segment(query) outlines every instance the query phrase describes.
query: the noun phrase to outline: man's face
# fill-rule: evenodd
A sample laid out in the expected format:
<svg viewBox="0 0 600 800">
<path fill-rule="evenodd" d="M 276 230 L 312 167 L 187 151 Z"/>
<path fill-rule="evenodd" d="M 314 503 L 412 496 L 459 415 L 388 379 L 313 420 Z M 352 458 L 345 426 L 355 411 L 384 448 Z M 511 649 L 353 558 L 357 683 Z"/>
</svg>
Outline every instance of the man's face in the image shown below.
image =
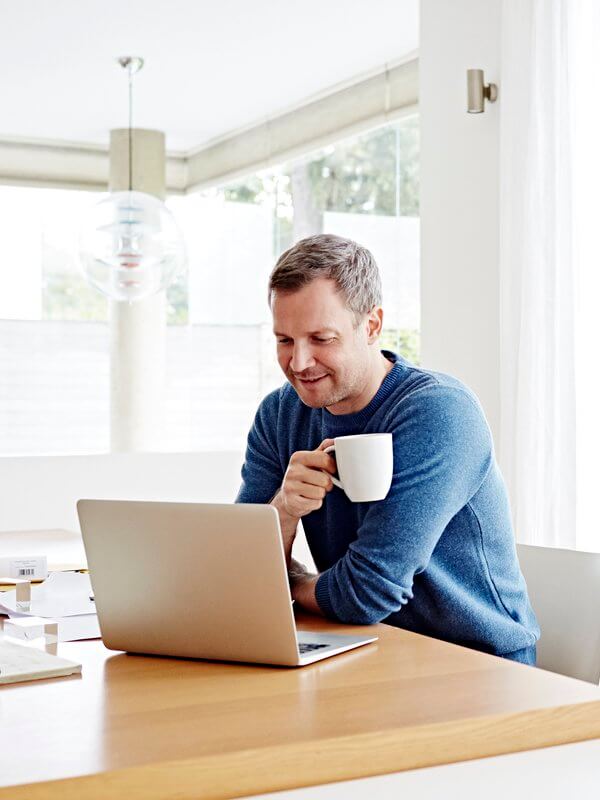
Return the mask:
<svg viewBox="0 0 600 800">
<path fill-rule="evenodd" d="M 357 326 L 354 314 L 348 308 L 332 279 L 318 278 L 299 290 L 288 292 L 277 291 L 273 293 L 272 306 L 274 330 L 277 341 L 277 354 L 279 365 L 303 402 L 313 408 L 326 407 L 333 413 L 351 413 L 370 379 L 372 367 L 370 348 L 376 338 L 371 337 L 368 317 Z"/>
</svg>

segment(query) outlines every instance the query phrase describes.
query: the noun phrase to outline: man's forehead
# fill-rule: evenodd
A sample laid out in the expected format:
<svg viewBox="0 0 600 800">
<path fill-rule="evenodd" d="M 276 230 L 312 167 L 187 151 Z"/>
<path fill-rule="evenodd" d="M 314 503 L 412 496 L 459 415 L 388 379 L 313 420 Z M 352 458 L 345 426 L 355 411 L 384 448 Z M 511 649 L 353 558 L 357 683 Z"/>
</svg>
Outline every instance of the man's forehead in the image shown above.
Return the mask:
<svg viewBox="0 0 600 800">
<path fill-rule="evenodd" d="M 304 330 L 303 333 L 310 336 L 318 335 L 331 334 L 336 334 L 340 332 L 337 327 L 331 326 L 320 326 L 313 330 Z M 286 335 L 286 331 L 278 330 L 275 325 L 273 331 L 275 335 Z"/>
<path fill-rule="evenodd" d="M 276 292 L 273 297 L 271 308 L 275 335 L 283 335 L 294 338 L 329 333 L 338 334 L 353 326 L 354 317 L 341 295 L 328 285 L 323 292 L 323 283 L 332 284 L 332 281 L 319 281 L 315 281 L 303 288 L 294 292 Z"/>
</svg>

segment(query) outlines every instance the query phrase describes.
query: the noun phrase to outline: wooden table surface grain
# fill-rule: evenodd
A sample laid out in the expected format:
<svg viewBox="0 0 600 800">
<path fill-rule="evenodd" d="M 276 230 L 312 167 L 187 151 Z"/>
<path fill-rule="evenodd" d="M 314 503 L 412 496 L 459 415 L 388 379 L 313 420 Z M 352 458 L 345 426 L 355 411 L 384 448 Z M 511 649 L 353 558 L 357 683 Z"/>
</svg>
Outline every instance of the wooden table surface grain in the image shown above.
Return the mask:
<svg viewBox="0 0 600 800">
<path fill-rule="evenodd" d="M 0 798 L 129 798 L 227 798 L 397 771 L 600 737 L 600 689 L 595 686 L 379 624 L 377 643 L 298 669 L 125 655 L 106 650 L 100 641 L 59 644 L 59 655 L 83 662 L 83 675 L 0 688 L 0 786 Z M 300 614 L 298 627 L 362 632 L 363 628 L 337 625 Z"/>
</svg>

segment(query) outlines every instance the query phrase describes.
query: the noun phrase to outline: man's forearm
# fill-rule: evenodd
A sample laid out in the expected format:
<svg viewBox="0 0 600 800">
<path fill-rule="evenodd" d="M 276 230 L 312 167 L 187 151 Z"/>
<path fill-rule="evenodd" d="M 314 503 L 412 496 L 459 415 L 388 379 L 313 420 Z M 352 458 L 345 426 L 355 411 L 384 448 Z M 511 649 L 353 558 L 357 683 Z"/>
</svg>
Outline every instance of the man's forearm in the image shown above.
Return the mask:
<svg viewBox="0 0 600 800">
<path fill-rule="evenodd" d="M 308 573 L 303 565 L 292 558 L 292 550 L 297 531 L 299 520 L 288 514 L 284 507 L 280 492 L 277 492 L 270 502 L 278 511 L 284 551 L 289 578 L 292 597 L 296 602 L 311 613 L 323 615 L 317 603 L 315 595 L 315 587 L 319 576 Z"/>
<path fill-rule="evenodd" d="M 284 508 L 279 490 L 269 503 L 276 508 L 279 516 L 282 541 L 287 565 L 289 569 L 291 562 L 291 553 L 297 530 L 299 520 L 289 515 Z"/>
</svg>

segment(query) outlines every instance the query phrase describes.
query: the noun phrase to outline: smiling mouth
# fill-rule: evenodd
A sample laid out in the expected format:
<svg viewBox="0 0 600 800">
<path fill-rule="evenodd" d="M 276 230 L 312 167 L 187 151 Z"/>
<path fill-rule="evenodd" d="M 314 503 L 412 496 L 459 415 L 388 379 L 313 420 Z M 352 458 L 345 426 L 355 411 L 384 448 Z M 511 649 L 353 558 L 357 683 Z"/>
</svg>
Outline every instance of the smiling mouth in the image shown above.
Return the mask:
<svg viewBox="0 0 600 800">
<path fill-rule="evenodd" d="M 302 384 L 309 385 L 314 385 L 319 382 L 327 376 L 327 374 L 317 377 L 309 378 L 302 378 L 298 376 L 295 376 L 298 381 Z"/>
</svg>

